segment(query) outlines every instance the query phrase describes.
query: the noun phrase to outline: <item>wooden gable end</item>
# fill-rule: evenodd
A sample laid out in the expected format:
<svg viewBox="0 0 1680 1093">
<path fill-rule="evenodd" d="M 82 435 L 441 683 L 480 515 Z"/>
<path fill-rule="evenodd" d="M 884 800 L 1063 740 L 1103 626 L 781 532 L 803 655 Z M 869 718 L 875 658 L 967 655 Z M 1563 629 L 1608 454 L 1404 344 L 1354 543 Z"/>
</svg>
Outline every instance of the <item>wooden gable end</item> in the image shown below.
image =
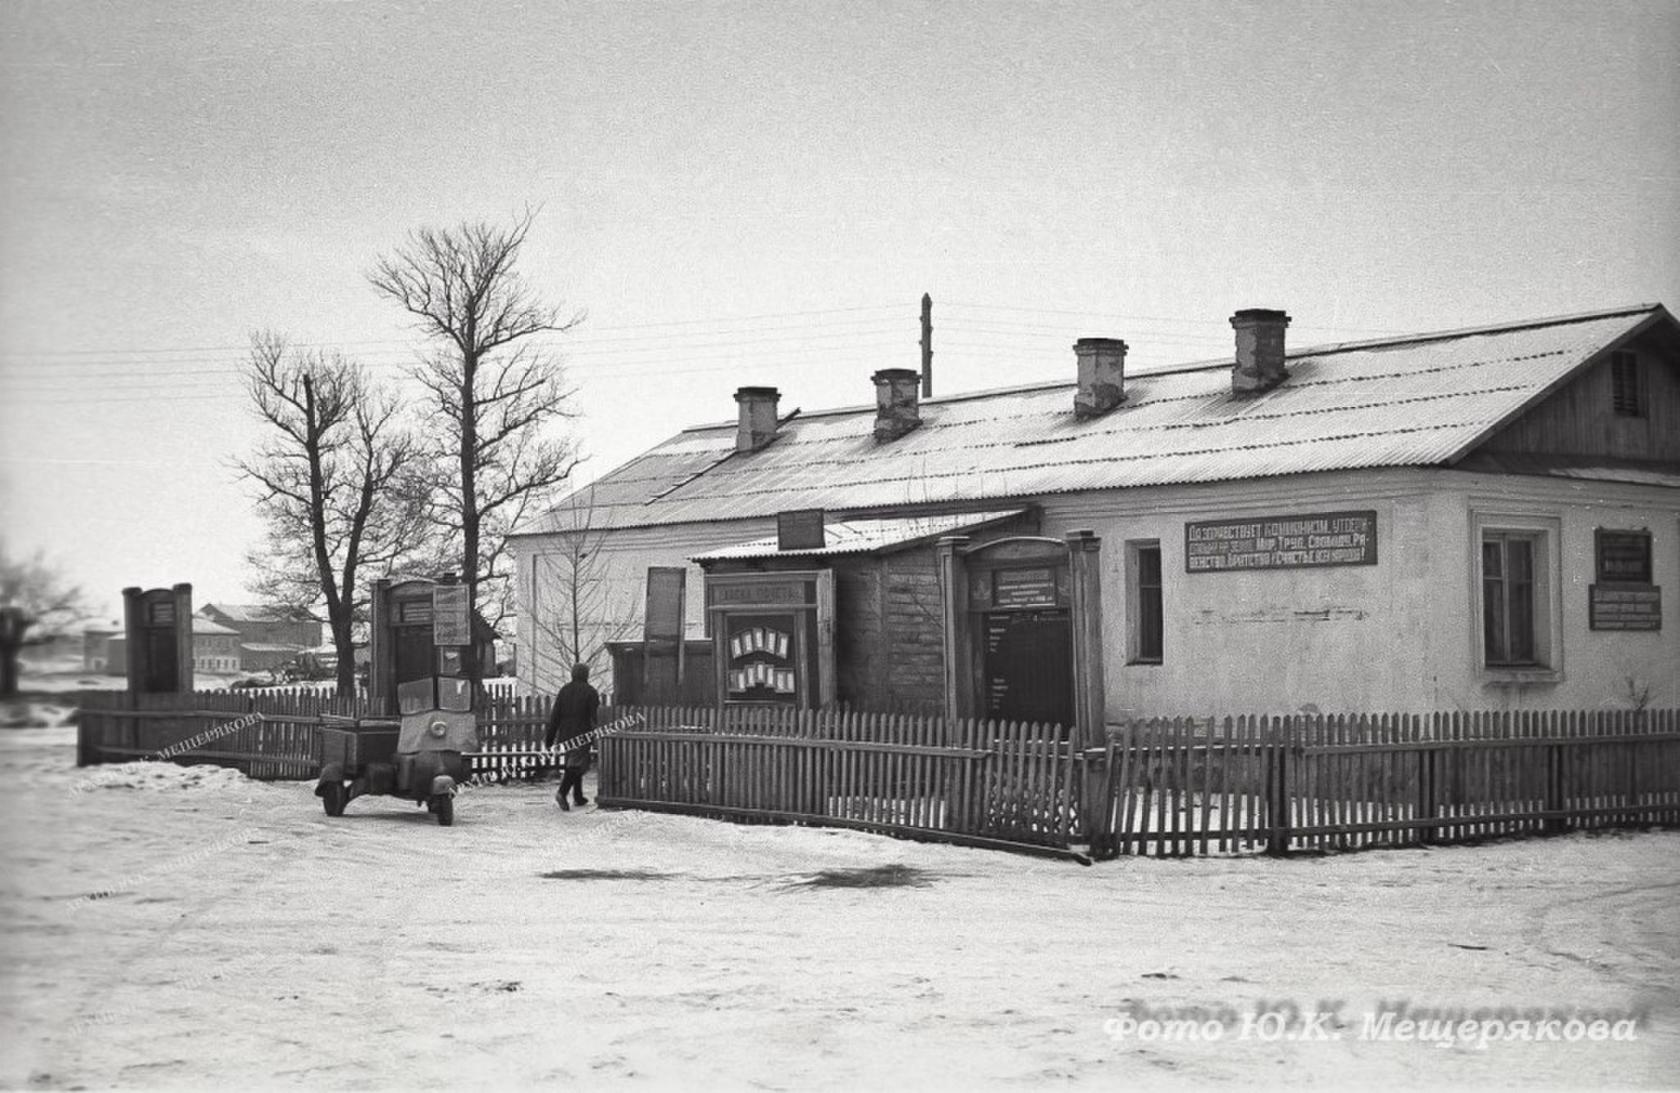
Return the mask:
<svg viewBox="0 0 1680 1093">
<path fill-rule="evenodd" d="M 1644 462 L 1680 463 L 1680 341 L 1670 323 L 1653 327 L 1598 355 L 1584 370 L 1483 443 L 1479 450 L 1496 453 L 1607 458 Z M 1636 384 L 1629 386 L 1629 359 Z M 1637 405 L 1629 406 L 1630 391 Z"/>
</svg>

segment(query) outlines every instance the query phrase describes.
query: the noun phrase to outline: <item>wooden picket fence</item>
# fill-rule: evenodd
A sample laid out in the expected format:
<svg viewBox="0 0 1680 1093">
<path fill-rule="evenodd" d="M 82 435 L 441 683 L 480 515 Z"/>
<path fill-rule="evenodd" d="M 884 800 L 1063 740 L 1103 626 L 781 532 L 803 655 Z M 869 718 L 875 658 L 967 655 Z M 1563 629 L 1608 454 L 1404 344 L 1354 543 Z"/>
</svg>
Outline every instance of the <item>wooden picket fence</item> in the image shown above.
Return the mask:
<svg viewBox="0 0 1680 1093">
<path fill-rule="evenodd" d="M 264 779 L 302 779 L 317 776 L 320 766 L 317 729 L 330 718 L 355 718 L 368 716 L 366 698 L 341 698 L 309 688 L 266 690 L 257 694 L 240 691 L 202 691 L 180 694 L 131 694 L 125 691 L 83 691 L 78 698 L 78 766 L 159 757 L 185 763 L 210 763 L 236 767 L 252 777 Z M 240 723 L 254 712 L 262 715 L 247 724 Z"/>
<path fill-rule="evenodd" d="M 183 763 L 211 763 L 234 767 L 257 779 L 278 780 L 316 778 L 321 768 L 318 727 L 375 717 L 366 697 L 342 698 L 317 687 L 247 691 L 201 691 L 188 694 L 132 695 L 125 691 L 84 691 L 79 695 L 78 766 L 160 757 Z M 541 750 L 550 700 L 533 696 L 490 697 L 479 711 L 480 750 L 468 755 L 469 769 L 478 777 L 511 779 L 536 775 L 553 761 Z M 257 712 L 262 718 L 236 728 L 240 719 Z"/>
<path fill-rule="evenodd" d="M 1599 827 L 1680 824 L 1680 710 L 1512 711 L 1369 716 L 1316 715 L 1135 721 L 1111 729 L 1103 776 L 1105 807 L 1094 818 L 1095 851 L 1168 856 L 1261 849 L 1275 853 L 1456 842 Z"/>
<path fill-rule="evenodd" d="M 1556 711 L 1153 719 L 1109 726 L 1107 746 L 1081 752 L 1060 727 L 905 715 L 751 707 L 657 708 L 607 707 L 600 712 L 600 803 L 743 820 L 851 827 L 909 837 L 1063 853 L 1171 855 L 1339 850 L 1463 841 L 1615 826 L 1680 825 L 1680 710 Z M 79 765 L 152 757 L 235 766 L 258 779 L 309 779 L 320 772 L 319 726 L 370 716 L 367 701 L 302 690 L 134 696 L 120 691 L 82 692 L 78 736 Z M 489 698 L 479 711 L 480 750 L 467 756 L 475 777 L 510 779 L 540 775 L 554 760 L 542 747 L 550 701 L 540 696 Z"/>
<path fill-rule="evenodd" d="M 603 738 L 599 798 L 602 806 L 662 810 L 735 819 L 851 827 L 924 839 L 1058 851 L 1079 841 L 1080 804 L 1077 753 L 1058 728 L 1028 724 L 957 721 L 917 716 L 758 707 L 635 710 L 641 723 Z"/>
</svg>

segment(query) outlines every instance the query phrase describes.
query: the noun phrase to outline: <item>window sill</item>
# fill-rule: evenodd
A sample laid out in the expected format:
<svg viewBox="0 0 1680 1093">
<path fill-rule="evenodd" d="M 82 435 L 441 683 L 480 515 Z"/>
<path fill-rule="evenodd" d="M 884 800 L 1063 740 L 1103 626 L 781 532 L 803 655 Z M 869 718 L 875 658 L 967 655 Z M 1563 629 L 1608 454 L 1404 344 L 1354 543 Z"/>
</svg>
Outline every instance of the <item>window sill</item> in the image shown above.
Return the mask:
<svg viewBox="0 0 1680 1093">
<path fill-rule="evenodd" d="M 1482 683 L 1495 684 L 1553 683 L 1563 682 L 1563 670 L 1544 666 L 1506 667 L 1484 667 L 1479 671 Z"/>
<path fill-rule="evenodd" d="M 1135 659 L 1127 661 L 1127 667 L 1144 666 L 1161 666 L 1164 660 L 1158 659 Z"/>
</svg>

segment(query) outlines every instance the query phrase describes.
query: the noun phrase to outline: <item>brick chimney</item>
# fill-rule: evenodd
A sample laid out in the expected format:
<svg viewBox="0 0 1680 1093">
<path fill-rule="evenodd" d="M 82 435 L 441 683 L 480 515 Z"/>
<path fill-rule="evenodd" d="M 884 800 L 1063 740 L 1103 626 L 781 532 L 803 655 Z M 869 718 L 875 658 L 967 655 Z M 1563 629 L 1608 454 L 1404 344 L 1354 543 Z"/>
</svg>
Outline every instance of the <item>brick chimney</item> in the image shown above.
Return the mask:
<svg viewBox="0 0 1680 1093">
<path fill-rule="evenodd" d="M 751 452 L 766 446 L 777 435 L 779 392 L 777 388 L 749 386 L 739 388 L 734 397 L 738 404 L 738 428 L 736 444 L 737 452 Z"/>
<path fill-rule="evenodd" d="M 1074 400 L 1074 409 L 1077 416 L 1084 418 L 1101 416 L 1118 406 L 1124 399 L 1124 364 L 1127 346 L 1123 340 L 1107 338 L 1081 338 L 1075 344 L 1078 386 Z"/>
<path fill-rule="evenodd" d="M 1232 373 L 1232 389 L 1234 394 L 1259 394 L 1276 386 L 1289 376 L 1285 366 L 1285 330 L 1291 319 L 1283 311 L 1266 309 L 1244 309 L 1236 312 L 1229 320 L 1235 332 L 1235 362 Z"/>
<path fill-rule="evenodd" d="M 920 425 L 919 406 L 920 374 L 914 369 L 886 369 L 875 372 L 872 379 L 876 386 L 877 402 L 877 416 L 874 428 L 876 442 L 888 442 L 903 436 Z"/>
</svg>

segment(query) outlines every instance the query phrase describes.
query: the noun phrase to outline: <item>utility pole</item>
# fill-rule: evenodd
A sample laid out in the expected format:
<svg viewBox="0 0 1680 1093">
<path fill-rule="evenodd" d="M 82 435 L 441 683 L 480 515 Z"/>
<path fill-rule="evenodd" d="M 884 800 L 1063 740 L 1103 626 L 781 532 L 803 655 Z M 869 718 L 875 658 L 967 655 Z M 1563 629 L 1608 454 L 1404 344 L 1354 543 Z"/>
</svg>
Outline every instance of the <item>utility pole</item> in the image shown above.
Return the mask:
<svg viewBox="0 0 1680 1093">
<path fill-rule="evenodd" d="M 933 396 L 932 302 L 930 295 L 925 293 L 921 302 L 921 397 L 925 399 Z"/>
</svg>

